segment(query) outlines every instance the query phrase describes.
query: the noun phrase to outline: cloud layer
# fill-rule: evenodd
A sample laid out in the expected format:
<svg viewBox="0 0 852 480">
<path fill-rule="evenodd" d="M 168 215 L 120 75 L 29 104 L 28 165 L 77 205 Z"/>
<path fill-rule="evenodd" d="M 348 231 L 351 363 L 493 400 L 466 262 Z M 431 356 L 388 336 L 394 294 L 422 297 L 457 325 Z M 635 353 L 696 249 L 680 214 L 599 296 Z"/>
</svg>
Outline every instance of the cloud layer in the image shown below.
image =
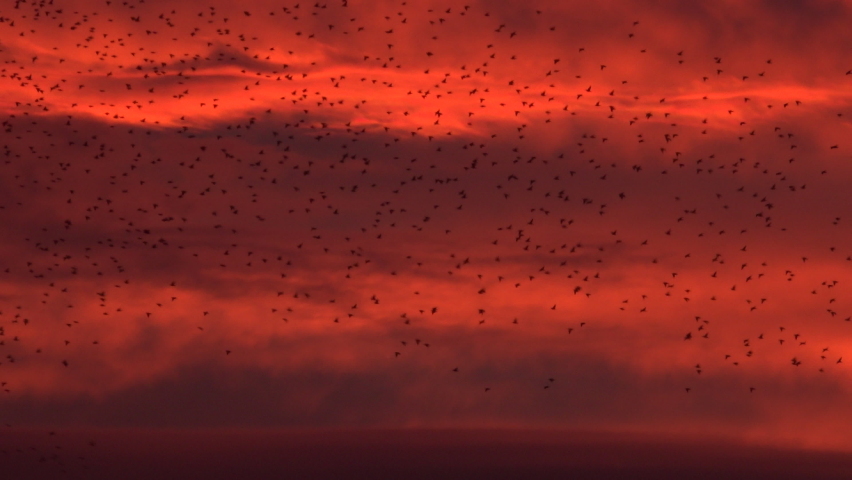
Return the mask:
<svg viewBox="0 0 852 480">
<path fill-rule="evenodd" d="M 182 3 L 171 8 L 154 2 L 22 4 L 0 10 L 0 104 L 4 130 L 0 163 L 0 373 L 4 424 L 46 427 L 505 427 L 720 434 L 746 442 L 769 442 L 848 450 L 849 353 L 852 306 L 846 291 L 850 270 L 848 177 L 852 174 L 849 39 L 850 5 L 846 2 L 541 2 L 535 3 L 343 2 L 310 5 Z"/>
</svg>

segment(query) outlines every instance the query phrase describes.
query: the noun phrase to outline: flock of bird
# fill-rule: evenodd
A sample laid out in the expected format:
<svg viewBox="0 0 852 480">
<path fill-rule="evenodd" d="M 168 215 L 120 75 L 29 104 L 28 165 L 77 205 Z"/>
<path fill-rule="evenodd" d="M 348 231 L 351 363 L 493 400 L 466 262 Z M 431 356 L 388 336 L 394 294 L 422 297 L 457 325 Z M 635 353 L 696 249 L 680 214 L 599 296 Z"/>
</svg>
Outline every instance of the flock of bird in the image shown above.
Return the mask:
<svg viewBox="0 0 852 480">
<path fill-rule="evenodd" d="M 850 152 L 847 116 L 803 91 L 777 87 L 792 67 L 781 58 L 698 54 L 672 41 L 660 45 L 642 14 L 605 34 L 560 24 L 551 6 L 493 6 L 414 1 L 217 5 L 110 0 L 92 3 L 18 0 L 0 8 L 0 78 L 3 112 L 0 160 L 0 283 L 0 408 L 17 397 L 112 390 L 165 373 L 191 349 L 199 362 L 267 362 L 253 356 L 281 340 L 290 350 L 279 355 L 328 356 L 331 370 L 350 362 L 401 369 L 411 358 L 481 394 L 494 395 L 502 387 L 470 363 L 501 362 L 468 345 L 489 342 L 489 353 L 513 355 L 524 336 L 543 341 L 520 354 L 565 349 L 606 357 L 660 359 L 680 375 L 670 395 L 701 395 L 707 375 L 736 378 L 753 363 L 784 375 L 843 375 L 844 330 L 852 327 L 852 306 L 843 294 L 852 258 L 847 235 L 844 181 Z M 531 373 L 530 387 L 548 392 L 568 387 L 557 365 Z M 748 375 L 738 392 L 758 397 L 762 388 Z M 157 366 L 138 372 L 147 348 L 158 355 Z M 849 88 L 852 71 L 837 70 L 830 81 Z M 588 44 L 569 42 L 579 35 L 593 35 Z M 336 348 L 351 348 L 345 359 L 334 358 Z"/>
</svg>

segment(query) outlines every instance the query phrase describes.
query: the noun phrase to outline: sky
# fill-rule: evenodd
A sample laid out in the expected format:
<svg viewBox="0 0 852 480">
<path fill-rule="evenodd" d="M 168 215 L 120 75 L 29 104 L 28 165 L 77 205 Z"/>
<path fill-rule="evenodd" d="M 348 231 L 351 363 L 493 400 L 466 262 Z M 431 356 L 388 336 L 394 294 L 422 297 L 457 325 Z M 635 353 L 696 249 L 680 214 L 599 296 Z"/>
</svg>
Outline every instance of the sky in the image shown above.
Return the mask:
<svg viewBox="0 0 852 480">
<path fill-rule="evenodd" d="M 3 4 L 0 19 L 0 457 L 19 471 L 82 478 L 114 478 L 120 465 L 138 463 L 177 472 L 175 456 L 187 445 L 152 442 L 153 437 L 183 435 L 198 447 L 182 459 L 217 451 L 231 437 L 244 446 L 302 436 L 321 451 L 320 431 L 365 466 L 382 462 L 358 451 L 372 434 L 407 445 L 426 434 L 429 456 L 459 442 L 484 454 L 446 463 L 475 472 L 518 441 L 517 471 L 548 473 L 584 468 L 601 478 L 610 445 L 619 445 L 623 468 L 605 474 L 679 475 L 677 468 L 705 468 L 708 455 L 754 459 L 754 473 L 789 458 L 786 474 L 852 465 L 852 399 L 851 200 L 847 193 L 852 171 L 852 3 L 845 1 L 473 1 L 177 2 L 44 0 Z M 683 450 L 686 460 L 661 473 L 642 463 L 650 444 Z M 539 441 L 563 452 L 586 444 L 590 456 L 549 465 L 530 446 Z M 156 451 L 143 461 L 136 447 L 154 444 Z M 423 457 L 401 446 L 393 458 Z M 115 460 L 121 451 L 135 452 L 124 464 Z"/>
</svg>

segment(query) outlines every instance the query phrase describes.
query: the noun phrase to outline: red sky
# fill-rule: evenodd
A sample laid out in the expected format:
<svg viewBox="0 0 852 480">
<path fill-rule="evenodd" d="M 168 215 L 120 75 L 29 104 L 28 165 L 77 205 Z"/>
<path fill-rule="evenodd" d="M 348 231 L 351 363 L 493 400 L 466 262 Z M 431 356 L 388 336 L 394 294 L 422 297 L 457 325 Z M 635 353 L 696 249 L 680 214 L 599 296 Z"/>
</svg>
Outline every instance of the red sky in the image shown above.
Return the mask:
<svg viewBox="0 0 852 480">
<path fill-rule="evenodd" d="M 849 179 L 852 175 L 851 3 L 843 1 L 653 2 L 360 2 L 93 2 L 12 2 L 0 8 L 0 114 L 4 118 L 0 166 L 0 417 L 13 444 L 28 431 L 138 429 L 493 429 L 577 431 L 724 439 L 741 444 L 850 452 L 852 325 Z"/>
</svg>

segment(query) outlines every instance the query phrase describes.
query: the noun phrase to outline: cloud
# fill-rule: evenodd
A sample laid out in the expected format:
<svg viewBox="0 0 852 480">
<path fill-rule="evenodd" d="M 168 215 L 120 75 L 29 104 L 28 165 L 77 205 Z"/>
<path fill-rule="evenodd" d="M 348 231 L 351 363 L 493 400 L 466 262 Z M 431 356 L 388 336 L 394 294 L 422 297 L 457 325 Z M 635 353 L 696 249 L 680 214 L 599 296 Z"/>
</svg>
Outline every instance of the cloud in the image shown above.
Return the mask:
<svg viewBox="0 0 852 480">
<path fill-rule="evenodd" d="M 244 6 L 125 4 L 56 6 L 49 13 L 25 4 L 4 19 L 3 148 L 0 152 L 0 311 L 0 376 L 7 418 L 26 425 L 235 427 L 404 426 L 574 428 L 729 434 L 743 441 L 801 441 L 820 448 L 848 448 L 849 439 L 831 416 L 842 419 L 849 302 L 844 294 L 851 251 L 845 245 L 850 101 L 842 51 L 849 11 L 843 3 L 641 4 L 635 2 L 441 5 L 433 2 L 286 6 L 265 2 Z"/>
</svg>

